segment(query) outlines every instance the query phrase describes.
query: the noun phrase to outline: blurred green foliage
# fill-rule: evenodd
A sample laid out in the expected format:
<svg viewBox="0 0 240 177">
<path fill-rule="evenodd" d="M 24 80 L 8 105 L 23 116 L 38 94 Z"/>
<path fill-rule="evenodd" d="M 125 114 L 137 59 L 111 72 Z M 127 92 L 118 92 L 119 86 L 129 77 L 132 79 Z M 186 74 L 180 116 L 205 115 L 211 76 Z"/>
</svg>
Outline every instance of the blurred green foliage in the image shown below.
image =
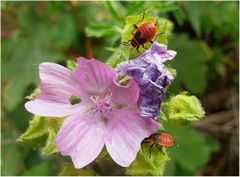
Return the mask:
<svg viewBox="0 0 240 177">
<path fill-rule="evenodd" d="M 169 176 L 182 175 L 196 175 L 196 171 L 210 160 L 210 154 L 219 150 L 219 146 L 217 142 L 216 142 L 212 139 L 206 137 L 192 128 L 188 125 L 184 126 L 179 126 L 175 124 L 171 123 L 169 123 L 165 125 L 166 129 L 165 130 L 174 137 L 175 141 L 175 146 L 170 149 L 169 152 L 170 159 L 168 163 L 167 164 L 165 171 L 165 175 Z"/>
<path fill-rule="evenodd" d="M 227 80 L 226 84 L 233 85 L 239 85 L 238 57 L 236 53 L 238 46 L 238 2 L 162 2 L 140 1 L 132 2 L 128 1 L 120 2 L 115 1 L 101 2 L 87 2 L 81 1 L 59 2 L 55 1 L 49 2 L 17 2 L 3 1 L 1 6 L 2 34 L 2 47 L 1 51 L 2 65 L 2 134 L 1 138 L 2 156 L 1 170 L 3 175 L 54 175 L 59 174 L 63 159 L 52 155 L 46 158 L 38 152 L 16 143 L 16 139 L 26 130 L 31 116 L 24 108 L 24 97 L 30 94 L 39 82 L 37 65 L 43 61 L 56 62 L 65 65 L 68 59 L 73 59 L 79 56 L 94 57 L 103 61 L 109 61 L 113 57 L 121 59 L 122 55 L 129 57 L 126 53 L 122 53 L 122 46 L 120 46 L 121 32 L 125 24 L 125 16 L 130 15 L 137 15 L 150 8 L 151 15 L 167 19 L 174 25 L 174 30 L 169 39 L 168 48 L 178 52 L 176 59 L 167 64 L 177 70 L 177 76 L 169 89 L 169 93 L 179 93 L 182 88 L 201 97 L 216 85 L 210 85 L 210 81 L 222 79 Z M 217 142 L 206 137 L 188 126 L 180 127 L 173 124 L 165 124 L 166 132 L 173 135 L 177 145 L 168 150 L 170 159 L 163 175 L 195 175 L 200 168 L 209 162 L 212 153 L 219 149 Z M 56 132 L 52 129 L 44 130 L 43 138 L 52 138 Z M 73 175 L 80 174 L 67 165 L 60 174 L 67 175 L 65 171 L 73 170 Z M 48 154 L 55 148 L 47 143 L 44 153 Z M 82 174 L 94 174 L 86 170 Z M 234 74 L 229 75 L 229 70 Z"/>
</svg>

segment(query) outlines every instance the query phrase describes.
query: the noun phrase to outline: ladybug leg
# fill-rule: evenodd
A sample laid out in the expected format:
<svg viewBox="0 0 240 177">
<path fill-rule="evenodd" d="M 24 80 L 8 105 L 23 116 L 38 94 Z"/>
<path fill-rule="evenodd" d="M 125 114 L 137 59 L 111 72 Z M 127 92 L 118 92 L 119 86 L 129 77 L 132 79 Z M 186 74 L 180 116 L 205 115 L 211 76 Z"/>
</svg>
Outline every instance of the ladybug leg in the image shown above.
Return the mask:
<svg viewBox="0 0 240 177">
<path fill-rule="evenodd" d="M 149 42 L 153 44 L 153 41 L 151 41 Z"/>
</svg>

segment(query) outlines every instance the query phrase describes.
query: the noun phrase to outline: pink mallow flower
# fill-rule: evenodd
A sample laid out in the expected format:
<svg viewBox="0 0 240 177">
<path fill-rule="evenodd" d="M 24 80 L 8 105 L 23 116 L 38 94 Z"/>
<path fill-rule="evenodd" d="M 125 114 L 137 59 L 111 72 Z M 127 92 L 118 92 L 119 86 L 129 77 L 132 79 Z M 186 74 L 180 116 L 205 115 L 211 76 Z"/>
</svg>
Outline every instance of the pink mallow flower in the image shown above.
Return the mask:
<svg viewBox="0 0 240 177">
<path fill-rule="evenodd" d="M 140 148 L 141 141 L 148 136 L 159 129 L 159 125 L 152 119 L 148 119 L 141 117 L 137 107 L 137 103 L 139 95 L 139 89 L 137 84 L 134 80 L 130 80 L 127 86 L 122 86 L 117 83 L 117 73 L 110 67 L 94 59 L 89 60 L 81 57 L 77 59 L 78 63 L 78 67 L 72 71 L 60 65 L 52 63 L 44 63 L 40 64 L 39 69 L 41 83 L 39 87 L 41 92 L 35 100 L 29 101 L 25 104 L 26 109 L 30 112 L 37 115 L 55 117 L 63 117 L 68 116 L 64 122 L 54 141 L 61 154 L 65 156 L 71 156 L 73 163 L 76 168 L 81 168 L 92 162 L 98 155 L 101 151 L 104 145 L 114 161 L 123 167 L 128 167 L 135 158 Z"/>
</svg>

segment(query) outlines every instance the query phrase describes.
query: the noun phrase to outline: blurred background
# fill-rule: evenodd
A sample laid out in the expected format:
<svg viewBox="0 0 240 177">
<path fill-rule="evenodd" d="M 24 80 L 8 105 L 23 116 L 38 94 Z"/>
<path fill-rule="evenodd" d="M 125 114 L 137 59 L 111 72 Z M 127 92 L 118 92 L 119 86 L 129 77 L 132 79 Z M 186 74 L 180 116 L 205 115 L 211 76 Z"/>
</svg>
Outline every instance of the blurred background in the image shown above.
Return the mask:
<svg viewBox="0 0 240 177">
<path fill-rule="evenodd" d="M 16 143 L 16 139 L 26 130 L 32 115 L 25 110 L 24 105 L 26 101 L 25 96 L 30 94 L 39 82 L 37 66 L 43 61 L 56 62 L 66 66 L 66 60 L 74 60 L 77 56 L 92 57 L 105 61 L 113 55 L 113 48 L 118 48 L 121 35 L 118 30 L 124 27 L 126 16 L 140 13 L 150 6 L 152 15 L 167 19 L 173 22 L 174 26 L 173 32 L 169 38 L 168 48 L 178 52 L 176 59 L 167 64 L 177 70 L 178 75 L 171 86 L 170 90 L 173 95 L 185 90 L 197 96 L 201 101 L 206 112 L 206 116 L 200 121 L 187 126 L 169 126 L 165 129 L 175 137 L 178 147 L 174 147 L 169 151 L 170 159 L 163 175 L 239 175 L 239 85 L 239 6 L 238 2 L 151 2 L 87 2 L 81 1 L 57 2 L 12 2 L 2 1 L 1 6 L 1 81 L 2 87 L 1 98 L 2 102 L 1 111 L 1 175 L 56 175 L 60 173 L 62 157 L 55 155 L 44 157 L 38 149 L 33 149 Z M 111 175 L 120 175 L 116 172 Z"/>
</svg>

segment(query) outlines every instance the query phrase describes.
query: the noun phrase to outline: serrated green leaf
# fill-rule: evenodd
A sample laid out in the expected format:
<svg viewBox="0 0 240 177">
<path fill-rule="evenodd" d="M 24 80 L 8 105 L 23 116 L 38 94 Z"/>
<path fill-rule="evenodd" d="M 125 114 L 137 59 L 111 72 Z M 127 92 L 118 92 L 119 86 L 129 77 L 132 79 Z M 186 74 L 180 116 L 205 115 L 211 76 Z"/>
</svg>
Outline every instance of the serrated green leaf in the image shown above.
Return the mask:
<svg viewBox="0 0 240 177">
<path fill-rule="evenodd" d="M 64 118 L 50 118 L 38 116 L 34 116 L 32 120 L 30 121 L 29 126 L 25 133 L 24 133 L 19 137 L 17 141 L 20 143 L 25 144 L 33 148 L 38 148 L 42 147 L 42 154 L 46 156 L 50 155 L 54 153 L 58 152 L 57 148 L 55 147 L 54 142 L 55 137 L 61 126 L 64 120 Z"/>
<path fill-rule="evenodd" d="M 42 150 L 42 154 L 46 156 L 59 152 L 59 151 L 56 147 L 54 143 L 54 138 L 55 140 L 56 133 L 55 129 L 52 128 L 48 128 L 48 137 L 46 143 L 46 144 Z"/>
<path fill-rule="evenodd" d="M 62 166 L 62 170 L 59 175 L 60 176 L 95 176 L 96 174 L 96 173 L 92 168 L 86 167 L 81 169 L 77 169 L 72 165 L 74 164 L 69 163 L 65 163 L 63 167 Z"/>
<path fill-rule="evenodd" d="M 203 109 L 199 100 L 194 96 L 188 96 L 184 91 L 183 93 L 175 96 L 170 99 L 167 105 L 167 114 L 169 119 L 172 120 L 178 120 L 195 121 L 201 119 L 204 115 L 205 113 Z"/>
<path fill-rule="evenodd" d="M 143 145 L 144 152 L 141 150 L 138 154 L 136 159 L 126 170 L 126 175 L 143 176 L 147 176 L 151 175 L 156 176 L 160 176 L 163 174 L 165 167 L 166 164 L 169 159 L 165 148 L 162 148 L 162 151 L 155 147 L 152 147 L 152 150 L 151 155 L 149 158 L 150 153 L 149 151 L 150 145 L 148 144 L 144 144 L 146 145 Z"/>
<path fill-rule="evenodd" d="M 46 123 L 43 117 L 39 116 L 34 116 L 32 120 L 29 122 L 29 126 L 26 132 L 21 135 L 17 140 L 19 142 L 27 145 L 34 148 L 43 147 L 46 143 L 47 135 L 48 131 L 47 128 Z"/>
<path fill-rule="evenodd" d="M 56 147 L 54 143 L 55 138 L 64 120 L 64 118 L 45 118 L 46 124 L 47 124 L 48 132 L 48 137 L 46 141 L 46 144 L 42 150 L 42 154 L 46 156 L 48 156 L 55 153 L 59 152 L 59 151 Z"/>
</svg>

